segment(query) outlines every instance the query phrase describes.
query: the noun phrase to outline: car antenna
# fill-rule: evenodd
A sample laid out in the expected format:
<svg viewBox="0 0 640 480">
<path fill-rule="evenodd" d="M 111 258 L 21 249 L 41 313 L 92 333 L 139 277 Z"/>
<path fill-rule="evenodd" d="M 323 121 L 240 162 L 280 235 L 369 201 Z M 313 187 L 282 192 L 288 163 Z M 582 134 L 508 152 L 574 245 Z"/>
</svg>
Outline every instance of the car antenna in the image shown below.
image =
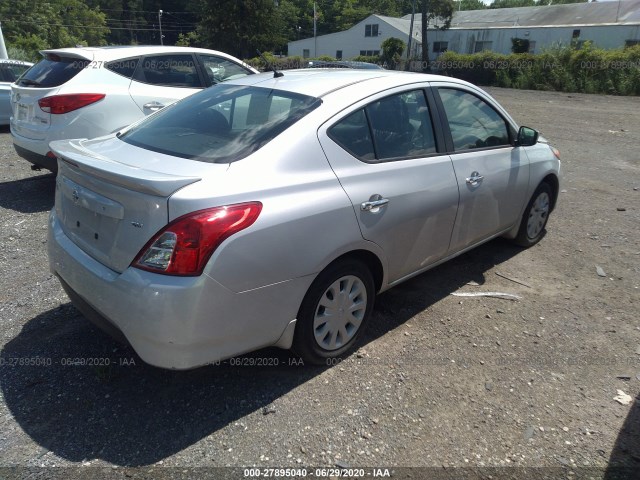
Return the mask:
<svg viewBox="0 0 640 480">
<path fill-rule="evenodd" d="M 260 50 L 257 49 L 256 51 L 266 64 L 268 69 L 272 70 L 274 73 L 274 78 L 284 77 L 283 76 L 285 75 L 281 72 L 277 71 L 275 67 L 273 65 L 263 54 Z"/>
</svg>

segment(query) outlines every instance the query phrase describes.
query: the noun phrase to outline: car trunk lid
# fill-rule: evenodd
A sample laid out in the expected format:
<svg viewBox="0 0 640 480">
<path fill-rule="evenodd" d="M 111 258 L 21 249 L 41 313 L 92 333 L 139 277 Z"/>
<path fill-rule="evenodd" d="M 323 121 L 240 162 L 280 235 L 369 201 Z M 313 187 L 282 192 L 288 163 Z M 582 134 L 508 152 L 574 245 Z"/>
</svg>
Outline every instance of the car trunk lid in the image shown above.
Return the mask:
<svg viewBox="0 0 640 480">
<path fill-rule="evenodd" d="M 175 192 L 188 185 L 200 181 L 204 174 L 213 169 L 225 170 L 227 165 L 210 165 L 151 152 L 125 143 L 112 136 L 93 140 L 56 141 L 50 144 L 51 149 L 59 157 L 55 207 L 56 213 L 66 235 L 87 254 L 118 273 L 124 271 L 151 237 L 168 223 L 168 198 Z"/>
</svg>

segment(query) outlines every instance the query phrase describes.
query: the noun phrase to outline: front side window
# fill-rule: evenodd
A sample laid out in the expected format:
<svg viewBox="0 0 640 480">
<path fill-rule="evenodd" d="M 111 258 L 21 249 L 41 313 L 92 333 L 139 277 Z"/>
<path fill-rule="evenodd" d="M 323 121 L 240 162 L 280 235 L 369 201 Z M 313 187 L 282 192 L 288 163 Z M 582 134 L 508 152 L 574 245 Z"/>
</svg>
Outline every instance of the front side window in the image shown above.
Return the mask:
<svg viewBox="0 0 640 480">
<path fill-rule="evenodd" d="M 160 55 L 144 57 L 135 74 L 135 79 L 144 83 L 161 86 L 193 88 L 201 88 L 203 87 L 198 74 L 193 56 L 189 54 L 175 54 L 173 55 Z"/>
<path fill-rule="evenodd" d="M 228 163 L 239 160 L 256 151 L 321 104 L 319 99 L 294 93 L 264 88 L 218 84 L 163 109 L 120 135 L 120 139 L 130 144 L 149 150 L 182 158 L 212 163 Z"/>
<path fill-rule="evenodd" d="M 367 162 L 383 161 L 394 159 L 421 157 L 436 153 L 436 145 L 430 113 L 422 89 L 389 96 L 373 102 L 342 120 L 328 130 L 329 136 L 353 156 Z"/>
<path fill-rule="evenodd" d="M 205 55 L 199 54 L 198 56 L 202 64 L 204 70 L 209 79 L 212 84 L 243 77 L 253 73 L 244 67 L 224 58 L 211 55 Z"/>
<path fill-rule="evenodd" d="M 497 147 L 510 144 L 508 125 L 496 110 L 483 100 L 470 93 L 461 90 L 449 88 L 439 88 L 438 90 L 447 118 L 452 137 L 455 151 L 483 148 Z"/>
</svg>

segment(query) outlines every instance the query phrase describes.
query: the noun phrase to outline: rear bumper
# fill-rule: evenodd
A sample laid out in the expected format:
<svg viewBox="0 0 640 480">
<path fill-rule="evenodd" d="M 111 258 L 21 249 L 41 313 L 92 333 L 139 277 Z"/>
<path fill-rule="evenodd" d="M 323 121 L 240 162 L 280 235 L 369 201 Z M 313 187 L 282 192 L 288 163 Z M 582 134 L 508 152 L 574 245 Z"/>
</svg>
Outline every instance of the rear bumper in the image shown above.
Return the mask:
<svg viewBox="0 0 640 480">
<path fill-rule="evenodd" d="M 14 148 L 16 152 L 19 156 L 33 164 L 35 166 L 40 168 L 44 168 L 53 172 L 57 172 L 57 158 L 52 158 L 45 155 L 41 155 L 32 151 L 22 147 L 14 143 Z"/>
<path fill-rule="evenodd" d="M 11 123 L 11 133 L 13 144 L 17 154 L 24 159 L 38 167 L 47 169 L 53 172 L 57 172 L 57 159 L 45 156 L 49 151 L 48 144 L 46 139 L 32 139 L 19 134 L 13 123 Z"/>
<path fill-rule="evenodd" d="M 193 368 L 278 343 L 287 326 L 296 316 L 302 298 L 313 280 L 313 276 L 288 281 L 241 293 L 232 292 L 213 279 L 205 275 L 197 277 L 172 277 L 130 268 L 119 274 L 99 263 L 74 244 L 65 234 L 59 224 L 54 210 L 50 213 L 48 247 L 50 270 L 60 278 L 72 301 L 85 316 L 116 337 L 121 334 L 145 362 L 162 368 L 179 369 Z"/>
</svg>

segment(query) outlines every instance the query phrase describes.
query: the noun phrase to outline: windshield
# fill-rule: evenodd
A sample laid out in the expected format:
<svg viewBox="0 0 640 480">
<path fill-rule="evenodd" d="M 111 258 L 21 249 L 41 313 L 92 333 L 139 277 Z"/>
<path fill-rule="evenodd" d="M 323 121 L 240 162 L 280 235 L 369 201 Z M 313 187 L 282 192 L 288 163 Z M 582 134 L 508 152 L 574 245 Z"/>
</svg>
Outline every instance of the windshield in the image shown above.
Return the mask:
<svg viewBox="0 0 640 480">
<path fill-rule="evenodd" d="M 153 151 L 178 157 L 212 163 L 229 163 L 243 158 L 256 151 L 321 104 L 319 99 L 285 91 L 249 86 L 239 86 L 218 84 L 165 108 L 119 135 L 120 139 L 130 144 Z"/>
</svg>

